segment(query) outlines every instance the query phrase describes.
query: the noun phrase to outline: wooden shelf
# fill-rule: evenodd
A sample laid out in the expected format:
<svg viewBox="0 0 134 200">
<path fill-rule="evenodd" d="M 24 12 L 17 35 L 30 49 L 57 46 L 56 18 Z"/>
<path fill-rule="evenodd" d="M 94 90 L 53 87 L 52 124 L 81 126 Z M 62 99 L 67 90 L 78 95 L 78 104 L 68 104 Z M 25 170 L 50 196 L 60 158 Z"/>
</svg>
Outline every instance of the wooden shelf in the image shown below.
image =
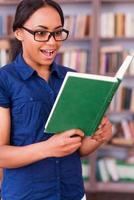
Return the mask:
<svg viewBox="0 0 134 200">
<path fill-rule="evenodd" d="M 101 37 L 100 40 L 102 41 L 106 41 L 110 40 L 113 41 L 111 40 L 120 41 L 131 41 L 129 42 L 134 41 L 134 37 L 105 37 L 107 38 Z"/>
<path fill-rule="evenodd" d="M 87 192 L 116 192 L 121 193 L 119 192 L 124 193 L 133 193 L 134 191 L 134 183 L 128 183 L 130 182 L 124 183 L 123 182 L 121 183 L 122 182 L 118 183 L 108 182 L 109 183 L 97 182 L 94 187 L 90 184 L 86 183 L 84 183 L 86 193 Z"/>
<path fill-rule="evenodd" d="M 107 151 L 107 150 L 111 150 L 112 152 L 112 150 L 119 151 L 124 151 L 125 148 L 125 151 L 129 151 L 130 147 L 126 148 L 126 146 L 117 146 L 110 144 L 106 144 L 102 146 L 101 145 L 101 149 Z"/>
<path fill-rule="evenodd" d="M 105 3 L 134 3 L 134 0 L 99 0 L 100 2 Z"/>
<path fill-rule="evenodd" d="M 116 192 L 129 193 L 133 193 L 134 191 L 134 183 L 130 183 L 128 182 L 126 183 L 97 183 L 96 186 L 95 191 L 102 192 Z"/>
<path fill-rule="evenodd" d="M 0 0 L 0 6 L 7 6 L 16 5 L 20 2 L 16 0 L 17 1 L 12 1 L 4 0 Z"/>
<path fill-rule="evenodd" d="M 89 47 L 89 51 L 91 56 L 90 64 L 92 69 L 91 73 L 97 73 L 98 66 L 99 60 L 99 50 L 101 45 L 103 45 L 103 42 L 108 45 L 113 42 L 120 43 L 126 42 L 131 43 L 129 42 L 133 43 L 134 39 L 134 37 L 129 38 L 125 37 L 123 37 L 103 38 L 99 36 L 100 32 L 99 28 L 100 26 L 100 17 L 102 10 L 100 10 L 104 7 L 108 8 L 108 9 L 114 5 L 114 4 L 118 4 L 117 7 L 118 7 L 123 4 L 124 8 L 126 5 L 124 4 L 129 4 L 129 8 L 130 7 L 134 6 L 134 0 L 55 0 L 60 4 L 65 5 L 66 7 L 70 6 L 69 9 L 74 4 L 77 10 L 77 4 L 80 10 L 82 6 L 84 3 L 87 7 L 89 4 L 89 8 L 90 14 L 92 9 L 92 17 L 93 21 L 92 26 L 92 33 L 91 37 L 77 38 L 73 38 L 69 37 L 67 41 L 65 41 L 69 43 L 67 44 L 73 44 L 78 43 L 80 49 L 84 49 L 83 48 L 81 44 L 83 43 L 83 44 L 87 43 Z M 91 176 L 89 181 L 85 181 L 84 185 L 87 192 L 116 192 L 133 193 L 134 195 L 134 183 L 126 182 L 128 183 L 120 182 L 111 182 L 105 183 L 101 182 L 97 182 L 96 177 L 96 168 L 97 158 L 99 157 L 99 153 L 108 152 L 112 152 L 116 154 L 118 153 L 116 152 L 122 152 L 126 154 L 133 148 L 131 147 L 110 145 L 106 144 L 108 145 L 104 145 L 94 153 L 94 156 L 90 155 L 89 159 L 91 159 Z M 116 113 L 110 113 L 110 117 L 116 120 L 113 122 L 119 121 L 124 117 L 129 118 L 134 114 L 129 112 L 131 111 L 122 111 L 124 112 Z M 0 0 L 0 6 L 9 6 L 8 8 L 10 9 L 10 6 L 16 6 L 20 1 L 21 0 Z M 123 84 L 129 84 L 134 86 L 134 76 L 132 77 L 127 77 L 127 78 L 123 80 Z M 11 36 L 0 36 L 0 40 L 6 40 L 13 39 L 13 37 Z M 74 48 L 70 45 L 69 46 L 69 48 Z M 6 45 L 8 46 L 9 45 L 5 43 L 5 47 Z M 65 47 L 67 51 L 68 47 Z M 0 45 L 3 46 L 3 44 Z"/>
<path fill-rule="evenodd" d="M 93 38 L 89 37 L 79 38 L 75 38 L 69 37 L 67 41 L 78 41 L 76 42 L 80 41 L 81 42 L 85 41 L 89 41 Z"/>
</svg>

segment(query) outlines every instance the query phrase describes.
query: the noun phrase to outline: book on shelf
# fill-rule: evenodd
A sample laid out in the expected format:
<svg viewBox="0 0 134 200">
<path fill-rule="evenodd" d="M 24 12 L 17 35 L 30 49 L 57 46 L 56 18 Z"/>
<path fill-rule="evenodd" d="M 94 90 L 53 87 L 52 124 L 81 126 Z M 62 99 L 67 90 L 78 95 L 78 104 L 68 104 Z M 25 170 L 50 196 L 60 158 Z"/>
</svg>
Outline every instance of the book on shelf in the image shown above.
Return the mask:
<svg viewBox="0 0 134 200">
<path fill-rule="evenodd" d="M 131 139 L 131 134 L 130 129 L 128 123 L 126 119 L 122 119 L 121 122 L 121 131 L 122 129 L 124 139 L 129 140 Z"/>
<path fill-rule="evenodd" d="M 115 73 L 118 69 L 122 62 L 122 61 L 126 55 L 125 56 L 124 48 L 120 45 L 114 45 L 110 46 L 104 46 L 100 48 L 100 52 L 99 61 L 100 61 L 99 66 L 99 70 L 100 74 L 103 74 L 101 75 L 108 73 Z"/>
<path fill-rule="evenodd" d="M 97 164 L 97 180 L 98 178 L 100 182 L 101 181 L 105 183 L 109 182 L 110 181 L 110 177 L 108 173 L 104 159 L 98 159 Z"/>
<path fill-rule="evenodd" d="M 130 38 L 134 37 L 134 16 L 133 12 L 127 12 L 129 13 L 121 12 L 102 12 L 100 20 L 100 34 L 102 38 L 112 38 L 116 37 L 119 38 L 123 37 Z"/>
<path fill-rule="evenodd" d="M 119 176 L 119 180 L 121 181 L 128 182 L 134 182 L 134 163 L 129 163 L 123 160 L 116 160 L 116 162 L 117 172 Z"/>
<path fill-rule="evenodd" d="M 116 168 L 116 160 L 115 159 L 111 157 L 110 159 L 110 157 L 106 157 L 105 159 L 104 157 L 104 163 L 105 161 L 106 168 L 111 180 L 116 182 L 117 181 L 119 180 L 119 175 Z"/>
<path fill-rule="evenodd" d="M 134 13 L 126 13 L 125 16 L 125 36 L 129 38 L 130 37 L 134 37 Z"/>
<path fill-rule="evenodd" d="M 115 36 L 118 37 L 123 37 L 125 34 L 125 14 L 121 12 L 119 12 L 115 14 Z"/>
<path fill-rule="evenodd" d="M 58 95 L 49 116 L 45 126 L 45 132 L 52 133 L 56 133 L 68 130 L 77 128 L 82 130 L 85 134 L 89 136 L 93 134 L 97 129 L 117 89 L 125 74 L 125 73 L 129 66 L 134 56 L 127 56 L 123 63 L 119 69 L 114 77 L 98 75 L 90 74 L 86 74 L 74 72 L 68 72 L 64 80 Z"/>
<path fill-rule="evenodd" d="M 110 13 L 103 13 L 101 14 L 100 29 L 100 34 L 102 38 L 113 38 L 115 35 L 115 14 L 112 12 L 108 12 Z"/>
<path fill-rule="evenodd" d="M 75 49 L 71 48 L 70 48 L 66 50 L 64 50 L 64 49 L 60 51 L 57 55 L 55 59 L 57 63 L 62 65 L 64 66 L 68 66 L 73 69 L 80 72 L 85 73 L 87 70 L 88 61 L 89 53 L 88 51 L 84 49 L 79 49 L 81 50 L 74 48 Z"/>
<path fill-rule="evenodd" d="M 104 157 L 99 159 L 98 159 L 97 163 L 98 165 L 97 174 L 99 175 L 98 178 L 103 182 L 111 182 L 109 181 L 118 182 L 133 182 L 134 180 L 134 163 L 129 162 L 126 160 L 116 159 L 118 158 L 112 157 Z"/>
<path fill-rule="evenodd" d="M 81 14 L 77 14 L 79 15 L 71 15 L 73 16 L 67 15 L 65 17 L 65 23 L 64 27 L 68 30 L 69 30 L 70 34 L 69 35 L 70 38 L 81 38 L 81 39 L 86 37 L 90 37 L 91 35 L 92 29 L 91 31 L 92 19 L 91 15 Z"/>
<path fill-rule="evenodd" d="M 91 173 L 90 174 L 91 169 L 90 164 L 88 159 L 83 159 L 81 160 L 82 164 L 82 174 L 84 181 L 89 181 Z"/>
</svg>

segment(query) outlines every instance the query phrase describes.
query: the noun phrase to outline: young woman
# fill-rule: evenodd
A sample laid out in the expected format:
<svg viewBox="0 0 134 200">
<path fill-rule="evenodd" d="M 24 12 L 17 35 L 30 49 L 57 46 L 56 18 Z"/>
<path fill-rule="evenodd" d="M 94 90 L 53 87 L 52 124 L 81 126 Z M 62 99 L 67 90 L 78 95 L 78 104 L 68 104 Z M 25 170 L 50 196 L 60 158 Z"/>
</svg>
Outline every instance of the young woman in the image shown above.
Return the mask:
<svg viewBox="0 0 134 200">
<path fill-rule="evenodd" d="M 71 69 L 58 65 L 53 61 L 63 41 L 67 39 L 69 32 L 64 29 L 64 20 L 63 13 L 59 5 L 55 2 L 51 0 L 23 0 L 18 5 L 13 26 L 13 30 L 15 34 L 17 46 L 13 50 L 14 61 L 0 69 L 0 167 L 3 168 L 2 197 L 3 200 L 77 200 L 86 199 L 84 195 L 84 189 L 81 170 L 80 156 L 88 155 L 95 150 L 104 142 L 110 139 L 111 135 L 111 125 L 107 118 L 104 118 L 101 124 L 93 137 L 84 137 L 84 133 L 78 129 L 69 130 L 55 135 L 44 133 L 44 126 L 67 71 L 71 71 Z"/>
</svg>

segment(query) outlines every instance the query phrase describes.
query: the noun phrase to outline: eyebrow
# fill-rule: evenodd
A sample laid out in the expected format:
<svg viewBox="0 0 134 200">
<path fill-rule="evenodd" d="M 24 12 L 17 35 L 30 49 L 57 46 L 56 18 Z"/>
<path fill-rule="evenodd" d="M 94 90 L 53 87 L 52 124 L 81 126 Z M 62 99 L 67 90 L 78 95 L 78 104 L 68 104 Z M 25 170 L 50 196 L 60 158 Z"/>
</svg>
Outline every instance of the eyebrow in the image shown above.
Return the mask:
<svg viewBox="0 0 134 200">
<path fill-rule="evenodd" d="M 50 29 L 47 27 L 42 25 L 38 25 L 38 27 L 45 29 Z M 62 27 L 62 25 L 60 25 L 56 27 L 53 29 L 57 29 Z"/>
</svg>

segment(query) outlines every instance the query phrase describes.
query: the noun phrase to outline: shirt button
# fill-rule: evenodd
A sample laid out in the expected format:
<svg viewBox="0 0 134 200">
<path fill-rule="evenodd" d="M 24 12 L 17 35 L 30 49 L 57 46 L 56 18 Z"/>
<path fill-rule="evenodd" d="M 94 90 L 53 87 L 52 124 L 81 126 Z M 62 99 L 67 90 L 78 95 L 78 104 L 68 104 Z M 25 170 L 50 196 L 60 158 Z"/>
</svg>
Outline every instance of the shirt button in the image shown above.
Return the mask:
<svg viewBox="0 0 134 200">
<path fill-rule="evenodd" d="M 59 160 L 56 160 L 56 164 L 59 164 Z"/>
<path fill-rule="evenodd" d="M 30 101 L 33 101 L 33 98 L 31 96 Z"/>
</svg>

